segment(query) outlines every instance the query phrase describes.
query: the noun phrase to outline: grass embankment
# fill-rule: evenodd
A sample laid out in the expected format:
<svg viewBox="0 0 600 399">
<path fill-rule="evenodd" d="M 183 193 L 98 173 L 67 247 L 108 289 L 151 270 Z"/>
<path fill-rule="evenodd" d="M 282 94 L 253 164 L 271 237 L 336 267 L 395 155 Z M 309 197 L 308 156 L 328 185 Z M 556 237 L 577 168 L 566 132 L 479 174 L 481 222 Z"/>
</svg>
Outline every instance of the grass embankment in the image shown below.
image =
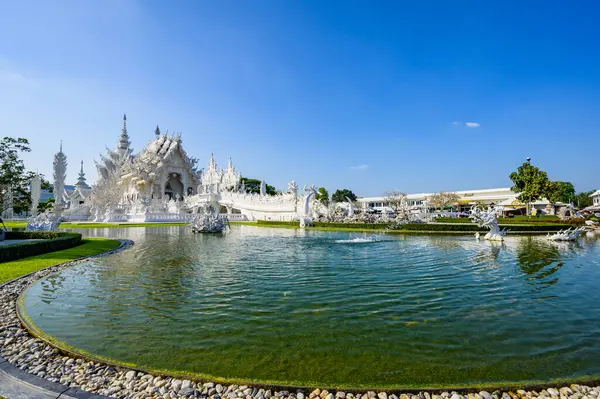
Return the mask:
<svg viewBox="0 0 600 399">
<path fill-rule="evenodd" d="M 66 222 L 60 224 L 59 228 L 112 228 L 135 227 L 157 227 L 180 226 L 184 226 L 187 224 L 182 222 L 174 223 L 88 223 Z M 6 228 L 24 228 L 27 226 L 27 222 L 23 221 L 5 221 Z"/>
<path fill-rule="evenodd" d="M 472 223 L 467 224 L 463 223 L 448 224 L 444 223 L 412 224 L 406 224 L 398 226 L 397 229 L 390 229 L 388 224 L 378 223 L 338 223 L 314 222 L 313 226 L 306 229 L 329 231 L 378 232 L 394 233 L 399 234 L 470 234 L 476 232 L 486 232 L 490 230 Z M 537 223 L 521 223 L 519 224 L 500 224 L 501 228 L 505 227 L 509 229 L 511 233 L 522 234 L 544 234 L 570 227 L 570 225 L 554 223 L 541 224 Z M 231 222 L 232 224 L 265 227 L 299 228 L 298 222 L 271 221 L 264 221 L 260 220 L 256 222 Z"/>
<path fill-rule="evenodd" d="M 0 284 L 13 279 L 38 270 L 65 262 L 95 255 L 112 250 L 120 246 L 119 240 L 115 240 L 100 238 L 87 238 L 82 240 L 82 244 L 76 247 L 68 249 L 20 259 L 15 261 L 0 264 Z"/>
</svg>

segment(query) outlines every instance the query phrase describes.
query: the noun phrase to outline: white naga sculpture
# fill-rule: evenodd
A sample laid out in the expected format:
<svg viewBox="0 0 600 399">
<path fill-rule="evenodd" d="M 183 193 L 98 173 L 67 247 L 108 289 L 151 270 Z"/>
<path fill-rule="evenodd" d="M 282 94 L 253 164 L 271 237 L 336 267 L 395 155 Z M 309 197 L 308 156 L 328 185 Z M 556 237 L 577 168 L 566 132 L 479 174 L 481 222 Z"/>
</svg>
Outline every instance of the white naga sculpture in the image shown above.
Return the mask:
<svg viewBox="0 0 600 399">
<path fill-rule="evenodd" d="M 498 224 L 498 220 L 496 212 L 493 208 L 489 207 L 485 210 L 478 206 L 474 206 L 471 210 L 469 218 L 480 227 L 485 227 L 491 230 L 483 237 L 487 240 L 496 241 L 503 241 L 504 237 L 507 233 L 507 230 L 505 229 L 501 231 Z"/>
<path fill-rule="evenodd" d="M 314 184 L 310 186 L 305 185 L 304 188 L 305 193 L 303 209 L 302 210 L 302 215 L 299 215 L 299 219 L 300 227 L 303 228 L 307 226 L 312 226 L 312 220 L 310 210 L 310 201 L 315 195 L 317 191 L 316 187 Z"/>
<path fill-rule="evenodd" d="M 55 231 L 63 220 L 63 218 L 59 215 L 52 213 L 48 210 L 47 211 L 29 219 L 26 228 L 27 231 Z"/>
<path fill-rule="evenodd" d="M 198 212 L 191 216 L 189 223 L 194 233 L 216 233 L 223 232 L 227 226 L 227 218 L 219 214 L 215 207 L 209 204 L 198 208 Z"/>
<path fill-rule="evenodd" d="M 586 228 L 580 227 L 578 228 L 571 228 L 564 230 L 562 230 L 552 235 L 548 233 L 547 239 L 553 241 L 574 241 L 578 239 L 581 234 L 585 231 Z"/>
</svg>

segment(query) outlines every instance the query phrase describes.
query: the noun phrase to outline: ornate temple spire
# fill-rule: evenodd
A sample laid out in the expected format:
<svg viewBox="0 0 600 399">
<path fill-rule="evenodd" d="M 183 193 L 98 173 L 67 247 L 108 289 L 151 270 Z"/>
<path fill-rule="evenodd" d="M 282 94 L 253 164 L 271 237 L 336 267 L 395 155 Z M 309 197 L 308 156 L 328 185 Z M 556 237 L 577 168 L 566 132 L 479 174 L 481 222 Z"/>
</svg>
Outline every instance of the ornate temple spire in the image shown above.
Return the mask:
<svg viewBox="0 0 600 399">
<path fill-rule="evenodd" d="M 53 164 L 53 175 L 54 183 L 53 192 L 55 200 L 54 207 L 54 212 L 58 215 L 60 215 L 63 209 L 64 197 L 64 192 L 66 176 L 67 164 L 67 158 L 62 149 L 62 142 L 61 140 L 60 151 L 55 154 Z"/>
<path fill-rule="evenodd" d="M 155 136 L 158 138 L 160 136 L 161 132 L 159 128 L 158 123 L 155 130 Z"/>
<path fill-rule="evenodd" d="M 83 161 L 81 161 L 81 167 L 78 178 L 77 182 L 75 185 L 75 186 L 83 188 L 89 188 L 89 186 L 87 184 L 83 167 Z"/>
<path fill-rule="evenodd" d="M 123 119 L 123 126 L 121 135 L 119 139 L 118 146 L 118 150 L 126 151 L 130 149 L 130 144 L 129 136 L 127 131 L 126 120 L 127 122 L 126 114 L 124 114 Z"/>
</svg>

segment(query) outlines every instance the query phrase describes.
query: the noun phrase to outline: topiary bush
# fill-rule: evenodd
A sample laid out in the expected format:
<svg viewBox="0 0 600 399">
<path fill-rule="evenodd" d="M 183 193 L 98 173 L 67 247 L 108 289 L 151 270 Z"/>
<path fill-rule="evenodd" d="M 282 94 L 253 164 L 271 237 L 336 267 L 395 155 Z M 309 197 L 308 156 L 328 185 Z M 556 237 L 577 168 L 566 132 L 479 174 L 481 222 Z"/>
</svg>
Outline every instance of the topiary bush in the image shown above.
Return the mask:
<svg viewBox="0 0 600 399">
<path fill-rule="evenodd" d="M 41 240 L 44 241 L 27 241 L 0 247 L 0 263 L 11 261 L 31 256 L 39 255 L 50 252 L 71 248 L 81 244 L 82 235 L 77 233 L 55 232 L 29 232 L 6 232 L 6 239 Z"/>
</svg>

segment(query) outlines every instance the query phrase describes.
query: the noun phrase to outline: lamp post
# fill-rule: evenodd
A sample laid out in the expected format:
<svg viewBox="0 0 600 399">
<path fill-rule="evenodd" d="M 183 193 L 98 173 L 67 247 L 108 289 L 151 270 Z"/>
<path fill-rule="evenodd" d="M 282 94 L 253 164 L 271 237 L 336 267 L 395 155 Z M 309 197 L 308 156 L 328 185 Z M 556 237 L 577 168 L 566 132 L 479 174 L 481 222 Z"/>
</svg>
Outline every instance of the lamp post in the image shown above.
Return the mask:
<svg viewBox="0 0 600 399">
<path fill-rule="evenodd" d="M 531 218 L 531 193 L 528 199 L 527 208 L 528 218 Z M 527 156 L 526 160 L 530 165 L 531 157 L 528 157 Z"/>
</svg>

